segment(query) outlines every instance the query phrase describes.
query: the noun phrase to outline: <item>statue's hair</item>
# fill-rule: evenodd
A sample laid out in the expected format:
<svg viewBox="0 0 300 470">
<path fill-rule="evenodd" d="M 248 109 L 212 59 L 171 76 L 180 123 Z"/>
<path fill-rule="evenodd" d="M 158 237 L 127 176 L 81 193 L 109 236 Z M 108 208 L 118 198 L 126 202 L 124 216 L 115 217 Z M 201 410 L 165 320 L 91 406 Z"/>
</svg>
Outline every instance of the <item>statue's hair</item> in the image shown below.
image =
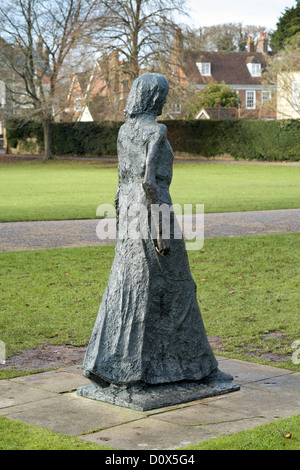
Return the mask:
<svg viewBox="0 0 300 470">
<path fill-rule="evenodd" d="M 125 117 L 133 117 L 140 114 L 147 113 L 154 113 L 158 116 L 158 112 L 168 93 L 169 89 L 169 84 L 166 78 L 162 74 L 156 73 L 144 73 L 133 82 L 132 87 L 128 96 L 127 103 L 124 111 Z"/>
</svg>

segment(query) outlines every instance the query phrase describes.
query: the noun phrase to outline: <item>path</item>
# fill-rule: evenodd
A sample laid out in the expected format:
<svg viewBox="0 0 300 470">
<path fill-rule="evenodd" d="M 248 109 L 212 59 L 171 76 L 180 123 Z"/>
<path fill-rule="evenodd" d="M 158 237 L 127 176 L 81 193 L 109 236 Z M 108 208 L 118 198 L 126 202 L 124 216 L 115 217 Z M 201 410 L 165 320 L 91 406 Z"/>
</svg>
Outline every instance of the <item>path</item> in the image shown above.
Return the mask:
<svg viewBox="0 0 300 470">
<path fill-rule="evenodd" d="M 232 157 L 224 155 L 222 156 L 208 157 L 184 155 L 175 154 L 174 163 L 198 163 L 221 164 L 244 165 L 274 166 L 300 166 L 300 161 L 266 161 L 244 160 L 245 159 L 236 160 Z M 92 161 L 109 163 L 117 163 L 119 158 L 112 156 L 104 156 L 86 157 L 62 155 L 56 155 L 55 160 L 67 160 L 88 161 Z M 43 160 L 43 155 L 21 155 L 7 154 L 0 150 L 0 161 L 9 162 L 31 160 Z"/>
<path fill-rule="evenodd" d="M 91 383 L 83 376 L 80 366 L 63 367 L 57 370 L 0 381 L 0 414 L 9 418 L 64 434 L 76 436 L 84 440 L 122 450 L 173 450 L 213 438 L 252 428 L 258 425 L 274 422 L 279 418 L 283 418 L 299 414 L 300 402 L 299 373 L 284 369 L 232 359 L 218 357 L 220 369 L 233 375 L 235 383 L 240 386 L 240 390 L 228 394 L 145 412 L 137 411 L 81 397 L 75 393 L 77 387 Z"/>
<path fill-rule="evenodd" d="M 9 222 L 0 224 L 0 251 L 15 251 L 78 246 L 90 246 L 101 245 L 109 243 L 114 243 L 114 237 L 112 233 L 107 240 L 99 240 L 96 233 L 97 224 L 99 223 L 99 219 L 88 219 L 84 220 L 47 221 L 25 222 Z M 222 213 L 212 213 L 204 215 L 204 238 L 223 237 L 230 237 L 248 235 L 271 234 L 300 232 L 300 209 L 291 209 L 287 210 L 277 210 L 244 212 Z M 190 227 L 190 219 L 188 224 Z"/>
</svg>

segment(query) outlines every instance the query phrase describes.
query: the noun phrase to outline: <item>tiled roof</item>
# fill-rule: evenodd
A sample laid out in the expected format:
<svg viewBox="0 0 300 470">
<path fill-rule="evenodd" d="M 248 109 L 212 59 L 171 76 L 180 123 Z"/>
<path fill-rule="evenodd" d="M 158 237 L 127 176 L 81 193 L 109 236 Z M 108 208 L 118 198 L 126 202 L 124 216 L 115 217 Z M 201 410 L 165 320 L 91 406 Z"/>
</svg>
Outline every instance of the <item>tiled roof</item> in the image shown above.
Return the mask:
<svg viewBox="0 0 300 470">
<path fill-rule="evenodd" d="M 189 82 L 201 85 L 207 84 L 215 80 L 219 82 L 223 81 L 227 84 L 236 84 L 255 85 L 261 83 L 261 77 L 252 77 L 248 69 L 247 63 L 260 63 L 262 67 L 262 71 L 265 69 L 267 60 L 266 54 L 255 52 L 250 53 L 246 52 L 190 52 L 185 55 L 183 66 L 184 71 Z M 198 62 L 211 63 L 211 76 L 202 76 L 200 73 L 196 64 Z"/>
</svg>

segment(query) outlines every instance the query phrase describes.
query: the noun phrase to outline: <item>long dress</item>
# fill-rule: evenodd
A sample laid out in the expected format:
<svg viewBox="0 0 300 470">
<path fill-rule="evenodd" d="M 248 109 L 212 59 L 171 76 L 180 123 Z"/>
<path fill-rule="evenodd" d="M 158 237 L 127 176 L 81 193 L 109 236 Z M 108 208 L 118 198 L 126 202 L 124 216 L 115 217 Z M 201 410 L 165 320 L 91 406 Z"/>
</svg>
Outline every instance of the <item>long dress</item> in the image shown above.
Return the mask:
<svg viewBox="0 0 300 470">
<path fill-rule="evenodd" d="M 106 289 L 102 300 L 83 364 L 84 374 L 92 379 L 114 384 L 161 384 L 189 380 L 201 380 L 217 369 L 217 362 L 208 342 L 196 296 L 196 285 L 191 274 L 184 239 L 175 237 L 171 228 L 170 253 L 164 257 L 158 253 L 151 235 L 149 222 L 147 237 L 134 239 L 130 236 L 117 236 L 114 259 Z M 120 130 L 118 138 L 119 176 L 118 195 L 120 200 L 126 201 L 129 216 L 126 221 L 130 226 L 139 225 L 139 219 L 132 207 L 136 204 L 142 204 L 147 207 L 150 215 L 149 203 L 143 188 L 149 139 L 153 138 L 160 125 L 154 120 L 127 120 Z M 172 178 L 173 152 L 166 136 L 162 142 L 156 164 L 156 184 L 158 189 L 160 202 L 172 206 L 169 188 Z M 123 230 L 119 220 L 119 233 Z"/>
</svg>

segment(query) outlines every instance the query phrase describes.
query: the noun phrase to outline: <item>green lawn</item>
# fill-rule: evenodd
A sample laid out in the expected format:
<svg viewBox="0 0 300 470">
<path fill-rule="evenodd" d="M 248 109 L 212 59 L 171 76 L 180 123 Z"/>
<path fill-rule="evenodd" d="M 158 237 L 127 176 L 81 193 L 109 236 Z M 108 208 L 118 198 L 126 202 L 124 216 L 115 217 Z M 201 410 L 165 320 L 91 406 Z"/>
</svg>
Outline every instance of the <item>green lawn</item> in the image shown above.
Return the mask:
<svg viewBox="0 0 300 470">
<path fill-rule="evenodd" d="M 198 287 L 198 298 L 208 336 L 217 339 L 221 349 L 214 352 L 220 355 L 263 363 L 299 371 L 300 366 L 292 363 L 292 342 L 300 339 L 299 308 L 300 234 L 288 234 L 214 239 L 207 239 L 202 250 L 189 252 L 191 270 Z M 107 281 L 114 254 L 114 246 L 94 247 L 0 253 L 0 340 L 5 342 L 7 356 L 18 354 L 23 350 L 47 342 L 55 344 L 85 345 L 89 339 Z M 96 162 L 56 161 L 45 164 L 36 161 L 0 165 L 0 221 L 95 218 L 97 206 L 103 203 L 113 203 L 117 181 L 117 166 L 113 164 L 104 165 Z M 204 203 L 206 212 L 217 212 L 295 208 L 300 208 L 299 167 L 240 165 L 196 164 L 175 164 L 171 192 L 174 203 Z M 286 450 L 299 450 L 300 417 L 296 416 L 239 433 L 203 442 L 189 448 L 199 450 L 239 449 L 244 450 L 267 449 Z M 68 450 L 103 449 L 108 448 L 91 444 L 71 436 L 66 436 L 0 417 L 0 449 Z M 26 374 L 15 369 L 5 370 L 0 368 L 0 379 Z"/>
<path fill-rule="evenodd" d="M 300 414 L 292 417 L 278 420 L 272 423 L 255 427 L 249 430 L 243 431 L 226 436 L 211 439 L 195 445 L 184 448 L 187 450 L 300 450 Z"/>
<path fill-rule="evenodd" d="M 0 450 L 103 450 L 112 449 L 112 448 L 87 442 L 75 437 L 61 434 L 20 422 L 2 417 L 0 415 Z"/>
<path fill-rule="evenodd" d="M 113 204 L 117 183 L 117 165 L 97 162 L 63 161 L 55 161 L 45 164 L 39 161 L 0 163 L 0 221 L 47 220 L 95 218 L 97 207 L 105 202 Z M 204 204 L 205 212 L 245 211 L 296 208 L 300 208 L 300 167 L 208 164 L 179 163 L 174 165 L 174 173 L 171 188 L 173 203 L 181 204 Z"/>
<path fill-rule="evenodd" d="M 212 239 L 207 239 L 202 250 L 188 252 L 192 273 L 198 287 L 197 293 L 208 336 L 217 338 L 222 349 L 215 352 L 222 355 L 274 365 L 300 371 L 300 366 L 292 363 L 292 342 L 300 339 L 299 304 L 300 234 L 275 235 Z M 0 253 L 0 310 L 1 340 L 5 342 L 7 356 L 17 354 L 22 350 L 47 342 L 58 344 L 85 345 L 89 339 L 107 281 L 114 254 L 114 246 L 104 246 Z M 0 379 L 18 375 L 16 370 L 5 371 L 0 369 Z"/>
<path fill-rule="evenodd" d="M 184 450 L 295 450 L 300 450 L 300 414 L 292 417 L 278 420 L 272 423 L 255 427 L 251 429 L 226 436 L 212 439 L 185 448 Z M 111 448 L 83 441 L 76 437 L 64 435 L 6 418 L 0 416 L 0 450 L 107 450 Z"/>
</svg>

